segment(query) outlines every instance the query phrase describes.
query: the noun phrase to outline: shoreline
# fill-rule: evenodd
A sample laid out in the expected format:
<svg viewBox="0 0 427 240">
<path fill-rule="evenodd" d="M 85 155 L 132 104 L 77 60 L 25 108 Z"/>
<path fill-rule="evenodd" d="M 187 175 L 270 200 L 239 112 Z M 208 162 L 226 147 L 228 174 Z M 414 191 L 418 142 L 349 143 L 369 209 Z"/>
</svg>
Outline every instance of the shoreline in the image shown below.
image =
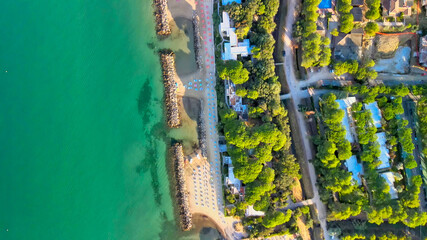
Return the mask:
<svg viewBox="0 0 427 240">
<path fill-rule="evenodd" d="M 221 160 L 218 155 L 219 141 L 216 125 L 218 124 L 217 109 L 215 69 L 214 27 L 212 19 L 213 3 L 199 3 L 193 0 L 177 1 L 166 1 L 167 5 L 164 10 L 170 20 L 171 32 L 170 36 L 165 38 L 173 44 L 164 46 L 167 50 L 160 51 L 164 79 L 166 112 L 169 125 L 175 133 L 181 133 L 186 140 L 193 138 L 187 134 L 193 134 L 186 130 L 188 122 L 188 116 L 192 115 L 191 120 L 196 122 L 195 134 L 197 135 L 197 143 L 192 147 L 193 151 L 184 156 L 184 152 L 177 153 L 175 148 L 179 148 L 183 151 L 183 138 L 177 135 L 173 136 L 179 144 L 172 145 L 172 154 L 170 164 L 176 164 L 171 168 L 174 172 L 171 189 L 177 191 L 171 194 L 175 197 L 177 218 L 183 231 L 193 230 L 200 231 L 206 226 L 215 228 L 224 239 L 232 239 L 233 227 L 233 221 L 225 218 L 222 187 Z M 200 112 L 195 116 L 193 110 L 180 105 L 180 99 L 186 97 L 200 100 Z M 157 24 L 161 26 L 161 19 L 156 17 Z M 178 155 L 183 157 L 183 161 L 177 160 Z M 184 20 L 188 20 L 192 26 L 188 25 Z M 178 66 L 174 63 L 180 62 Z"/>
</svg>

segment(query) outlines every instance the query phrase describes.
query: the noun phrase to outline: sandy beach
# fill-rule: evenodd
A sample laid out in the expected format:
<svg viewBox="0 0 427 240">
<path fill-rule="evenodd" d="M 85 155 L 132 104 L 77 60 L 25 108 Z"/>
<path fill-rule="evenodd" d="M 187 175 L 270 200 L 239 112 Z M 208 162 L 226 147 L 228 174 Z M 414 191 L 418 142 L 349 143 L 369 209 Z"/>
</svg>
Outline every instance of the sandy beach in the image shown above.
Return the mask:
<svg viewBox="0 0 427 240">
<path fill-rule="evenodd" d="M 171 48 L 176 56 L 176 68 L 177 95 L 181 98 L 179 110 L 182 117 L 182 127 L 171 131 L 171 135 L 183 138 L 186 157 L 185 174 L 185 182 L 189 198 L 190 210 L 194 216 L 200 216 L 204 221 L 198 222 L 199 228 L 201 222 L 209 222 L 208 227 L 214 227 L 222 234 L 224 238 L 231 239 L 234 232 L 233 225 L 234 219 L 224 217 L 224 205 L 222 189 L 221 164 L 216 125 L 218 121 L 216 99 L 215 85 L 214 28 L 212 18 L 213 0 L 168 0 L 168 14 L 172 31 L 170 38 L 165 40 L 165 45 L 169 41 L 175 41 Z M 197 145 L 197 138 L 203 137 L 197 135 L 197 114 L 203 123 L 203 131 L 206 135 L 207 152 L 205 157 L 198 148 L 192 147 Z M 195 50 L 195 43 L 199 42 L 201 47 Z M 194 40 L 195 33 L 199 33 L 198 39 Z"/>
</svg>

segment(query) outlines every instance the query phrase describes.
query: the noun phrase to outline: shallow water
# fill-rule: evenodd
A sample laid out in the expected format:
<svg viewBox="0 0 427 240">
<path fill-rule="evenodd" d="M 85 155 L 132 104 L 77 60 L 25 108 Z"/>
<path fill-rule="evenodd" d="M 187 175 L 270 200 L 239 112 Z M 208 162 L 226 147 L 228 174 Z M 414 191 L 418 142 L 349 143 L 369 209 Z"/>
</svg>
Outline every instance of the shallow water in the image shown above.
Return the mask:
<svg viewBox="0 0 427 240">
<path fill-rule="evenodd" d="M 150 47 L 158 43 L 155 35 L 151 1 L 129 0 L 120 1 L 106 0 L 87 0 L 65 1 L 43 0 L 36 1 L 16 0 L 0 2 L 0 189 L 0 239 L 103 239 L 174 239 L 176 230 L 165 162 L 166 148 L 162 101 L 163 91 L 158 57 Z"/>
</svg>

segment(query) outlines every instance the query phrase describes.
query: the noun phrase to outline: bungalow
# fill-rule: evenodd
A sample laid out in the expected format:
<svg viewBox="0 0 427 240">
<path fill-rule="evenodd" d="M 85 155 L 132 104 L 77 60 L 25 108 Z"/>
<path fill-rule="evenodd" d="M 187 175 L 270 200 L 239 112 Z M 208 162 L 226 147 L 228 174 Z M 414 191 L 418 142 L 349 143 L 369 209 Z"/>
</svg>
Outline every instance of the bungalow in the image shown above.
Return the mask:
<svg viewBox="0 0 427 240">
<path fill-rule="evenodd" d="M 406 16 L 411 16 L 412 14 L 412 8 L 414 4 L 414 0 L 382 0 L 381 3 L 383 7 L 383 15 L 394 17 L 398 16 L 399 14 L 403 14 Z"/>
<path fill-rule="evenodd" d="M 386 181 L 390 188 L 389 192 L 391 196 L 392 199 L 397 199 L 398 197 L 397 191 L 395 187 L 394 186 L 394 180 L 395 182 L 394 176 L 392 172 L 387 172 L 380 174 Z"/>
<path fill-rule="evenodd" d="M 237 36 L 235 32 L 235 28 L 231 27 L 232 23 L 229 16 L 227 12 L 224 11 L 222 14 L 222 22 L 220 23 L 219 30 L 222 37 L 229 37 L 229 42 L 224 43 L 224 46 L 222 54 L 222 60 L 237 60 L 238 56 L 246 57 L 250 55 L 253 47 L 250 43 L 249 39 L 245 39 L 241 42 L 239 42 Z"/>
<path fill-rule="evenodd" d="M 381 163 L 377 168 L 379 170 L 383 169 L 390 168 L 390 161 L 389 150 L 386 145 L 386 136 L 385 132 L 379 132 L 381 133 L 376 133 L 377 139 L 377 141 L 380 146 L 380 154 L 379 159 Z"/>
<path fill-rule="evenodd" d="M 352 104 L 356 102 L 356 98 L 354 97 L 349 97 L 345 99 L 336 100 L 336 101 L 339 105 L 340 109 L 344 110 L 345 114 L 341 124 L 343 124 L 346 131 L 346 138 L 350 143 L 354 143 L 355 141 L 355 134 L 354 125 L 351 116 L 351 108 Z"/>
<path fill-rule="evenodd" d="M 357 162 L 357 157 L 354 155 L 347 159 L 344 164 L 347 168 L 348 171 L 352 173 L 352 178 L 359 184 L 357 185 L 361 185 L 362 183 L 361 175 L 365 174 L 364 173 L 362 164 Z"/>
<path fill-rule="evenodd" d="M 363 17 L 362 8 L 358 7 L 354 7 L 350 12 L 354 17 L 354 22 L 356 23 L 361 22 L 363 21 Z"/>
<path fill-rule="evenodd" d="M 349 34 L 340 33 L 337 37 L 334 38 L 334 55 L 335 59 L 342 61 L 351 60 L 359 60 L 361 56 L 361 55 L 363 32 L 359 32 L 353 31 Z"/>
<path fill-rule="evenodd" d="M 378 106 L 377 102 L 372 102 L 374 103 L 364 104 L 365 109 L 370 111 L 372 115 L 372 117 L 375 127 L 379 128 L 379 127 L 383 126 L 381 124 L 381 112 Z"/>
</svg>

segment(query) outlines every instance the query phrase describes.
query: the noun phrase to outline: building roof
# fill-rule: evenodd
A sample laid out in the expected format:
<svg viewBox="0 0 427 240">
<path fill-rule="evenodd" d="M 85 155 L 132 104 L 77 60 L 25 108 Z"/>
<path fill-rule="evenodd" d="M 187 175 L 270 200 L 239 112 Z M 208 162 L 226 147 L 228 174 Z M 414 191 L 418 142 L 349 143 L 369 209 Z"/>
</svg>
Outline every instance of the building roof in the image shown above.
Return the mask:
<svg viewBox="0 0 427 240">
<path fill-rule="evenodd" d="M 386 144 L 386 137 L 385 132 L 380 132 L 382 133 L 376 133 L 377 139 L 378 144 L 379 142 L 380 148 L 380 155 L 379 159 L 381 162 L 381 164 L 376 168 L 378 169 L 382 169 L 391 167 L 390 166 L 389 158 L 390 159 L 389 153 L 389 149 L 387 149 Z"/>
<path fill-rule="evenodd" d="M 351 4 L 353 5 L 351 6 L 361 6 L 365 3 L 364 2 L 363 0 L 352 0 Z"/>
<path fill-rule="evenodd" d="M 229 14 L 225 11 L 223 11 L 222 14 L 222 21 L 219 26 L 219 32 L 227 36 L 229 35 L 229 31 L 231 27 L 230 25 L 231 23 L 229 16 Z"/>
<path fill-rule="evenodd" d="M 419 63 L 423 65 L 423 66 L 427 66 L 427 35 L 425 36 L 420 38 L 420 42 L 419 57 Z"/>
<path fill-rule="evenodd" d="M 239 3 L 237 4 L 241 4 L 241 0 L 222 0 L 222 5 L 225 5 L 230 4 L 234 2 Z"/>
<path fill-rule="evenodd" d="M 249 205 L 245 211 L 245 215 L 246 217 L 253 216 L 263 216 L 266 214 L 262 211 L 256 211 L 253 207 L 252 205 Z"/>
<path fill-rule="evenodd" d="M 220 153 L 226 152 L 227 150 L 227 145 L 225 144 L 219 144 L 219 149 Z"/>
<path fill-rule="evenodd" d="M 229 156 L 223 156 L 223 164 L 232 164 L 231 157 Z"/>
<path fill-rule="evenodd" d="M 225 60 L 237 60 L 238 55 L 241 55 L 242 57 L 246 57 L 250 55 L 252 50 L 252 46 L 250 46 L 250 44 L 249 39 L 244 39 L 243 42 L 237 42 L 237 45 L 232 46 L 234 45 L 231 44 L 238 40 L 236 36 L 235 41 L 234 41 L 230 39 L 230 43 L 224 43 L 224 51 L 222 54 L 222 59 Z"/>
<path fill-rule="evenodd" d="M 354 138 L 352 134 L 352 131 L 350 127 L 350 121 L 349 112 L 352 105 L 352 104 L 356 102 L 356 98 L 354 97 L 349 97 L 345 99 L 336 100 L 336 101 L 339 105 L 339 108 L 343 110 L 344 110 L 345 113 L 342 123 L 346 131 L 346 138 L 350 143 L 354 143 Z"/>
<path fill-rule="evenodd" d="M 397 199 L 398 197 L 397 191 L 395 187 L 394 186 L 394 182 L 395 180 L 392 172 L 386 172 L 381 174 L 380 174 L 386 181 L 390 188 L 389 192 L 391 196 L 392 199 Z"/>
<path fill-rule="evenodd" d="M 347 34 L 341 33 L 336 37 L 334 39 L 334 44 L 335 46 L 334 55 L 336 59 L 345 61 L 346 60 L 357 60 L 360 58 L 361 52 L 362 41 L 363 33 L 355 33 Z"/>
<path fill-rule="evenodd" d="M 407 16 L 411 16 L 412 12 L 411 8 L 414 4 L 413 0 L 382 0 L 381 3 L 383 7 L 383 11 L 388 15 L 391 16 L 395 16 L 401 13 L 402 13 Z"/>
<path fill-rule="evenodd" d="M 360 175 L 363 175 L 364 171 L 363 170 L 362 164 L 361 164 L 357 162 L 357 158 L 354 154 L 353 156 L 346 160 L 345 164 L 348 170 L 348 171 L 352 173 L 352 178 L 360 185 L 362 184 Z"/>
<path fill-rule="evenodd" d="M 319 9 L 327 9 L 332 8 L 332 0 L 321 0 L 320 4 L 318 6 Z"/>
<path fill-rule="evenodd" d="M 239 42 L 237 36 L 235 32 L 236 29 L 231 27 L 232 23 L 229 16 L 227 12 L 223 11 L 222 14 L 223 15 L 222 20 L 223 22 L 220 23 L 219 30 L 222 35 L 229 38 L 229 42 L 224 43 L 224 49 L 223 47 L 224 52 L 222 54 L 222 60 L 237 60 L 238 55 L 246 57 L 251 54 L 252 46 L 251 47 L 249 39 L 245 39 L 241 42 Z"/>
<path fill-rule="evenodd" d="M 378 106 L 377 102 L 372 102 L 374 103 L 364 104 L 365 109 L 370 111 L 372 113 L 372 117 L 375 127 L 379 128 L 380 126 L 381 128 L 381 112 Z"/>
<path fill-rule="evenodd" d="M 240 189 L 241 185 L 241 183 L 239 179 L 235 178 L 233 170 L 234 168 L 233 166 L 229 166 L 228 169 L 228 174 L 227 181 L 226 181 L 228 185 L 232 185 L 236 187 L 238 189 Z"/>
<path fill-rule="evenodd" d="M 358 7 L 354 7 L 350 12 L 354 17 L 354 22 L 361 22 L 363 21 L 363 17 L 362 8 Z"/>
</svg>

